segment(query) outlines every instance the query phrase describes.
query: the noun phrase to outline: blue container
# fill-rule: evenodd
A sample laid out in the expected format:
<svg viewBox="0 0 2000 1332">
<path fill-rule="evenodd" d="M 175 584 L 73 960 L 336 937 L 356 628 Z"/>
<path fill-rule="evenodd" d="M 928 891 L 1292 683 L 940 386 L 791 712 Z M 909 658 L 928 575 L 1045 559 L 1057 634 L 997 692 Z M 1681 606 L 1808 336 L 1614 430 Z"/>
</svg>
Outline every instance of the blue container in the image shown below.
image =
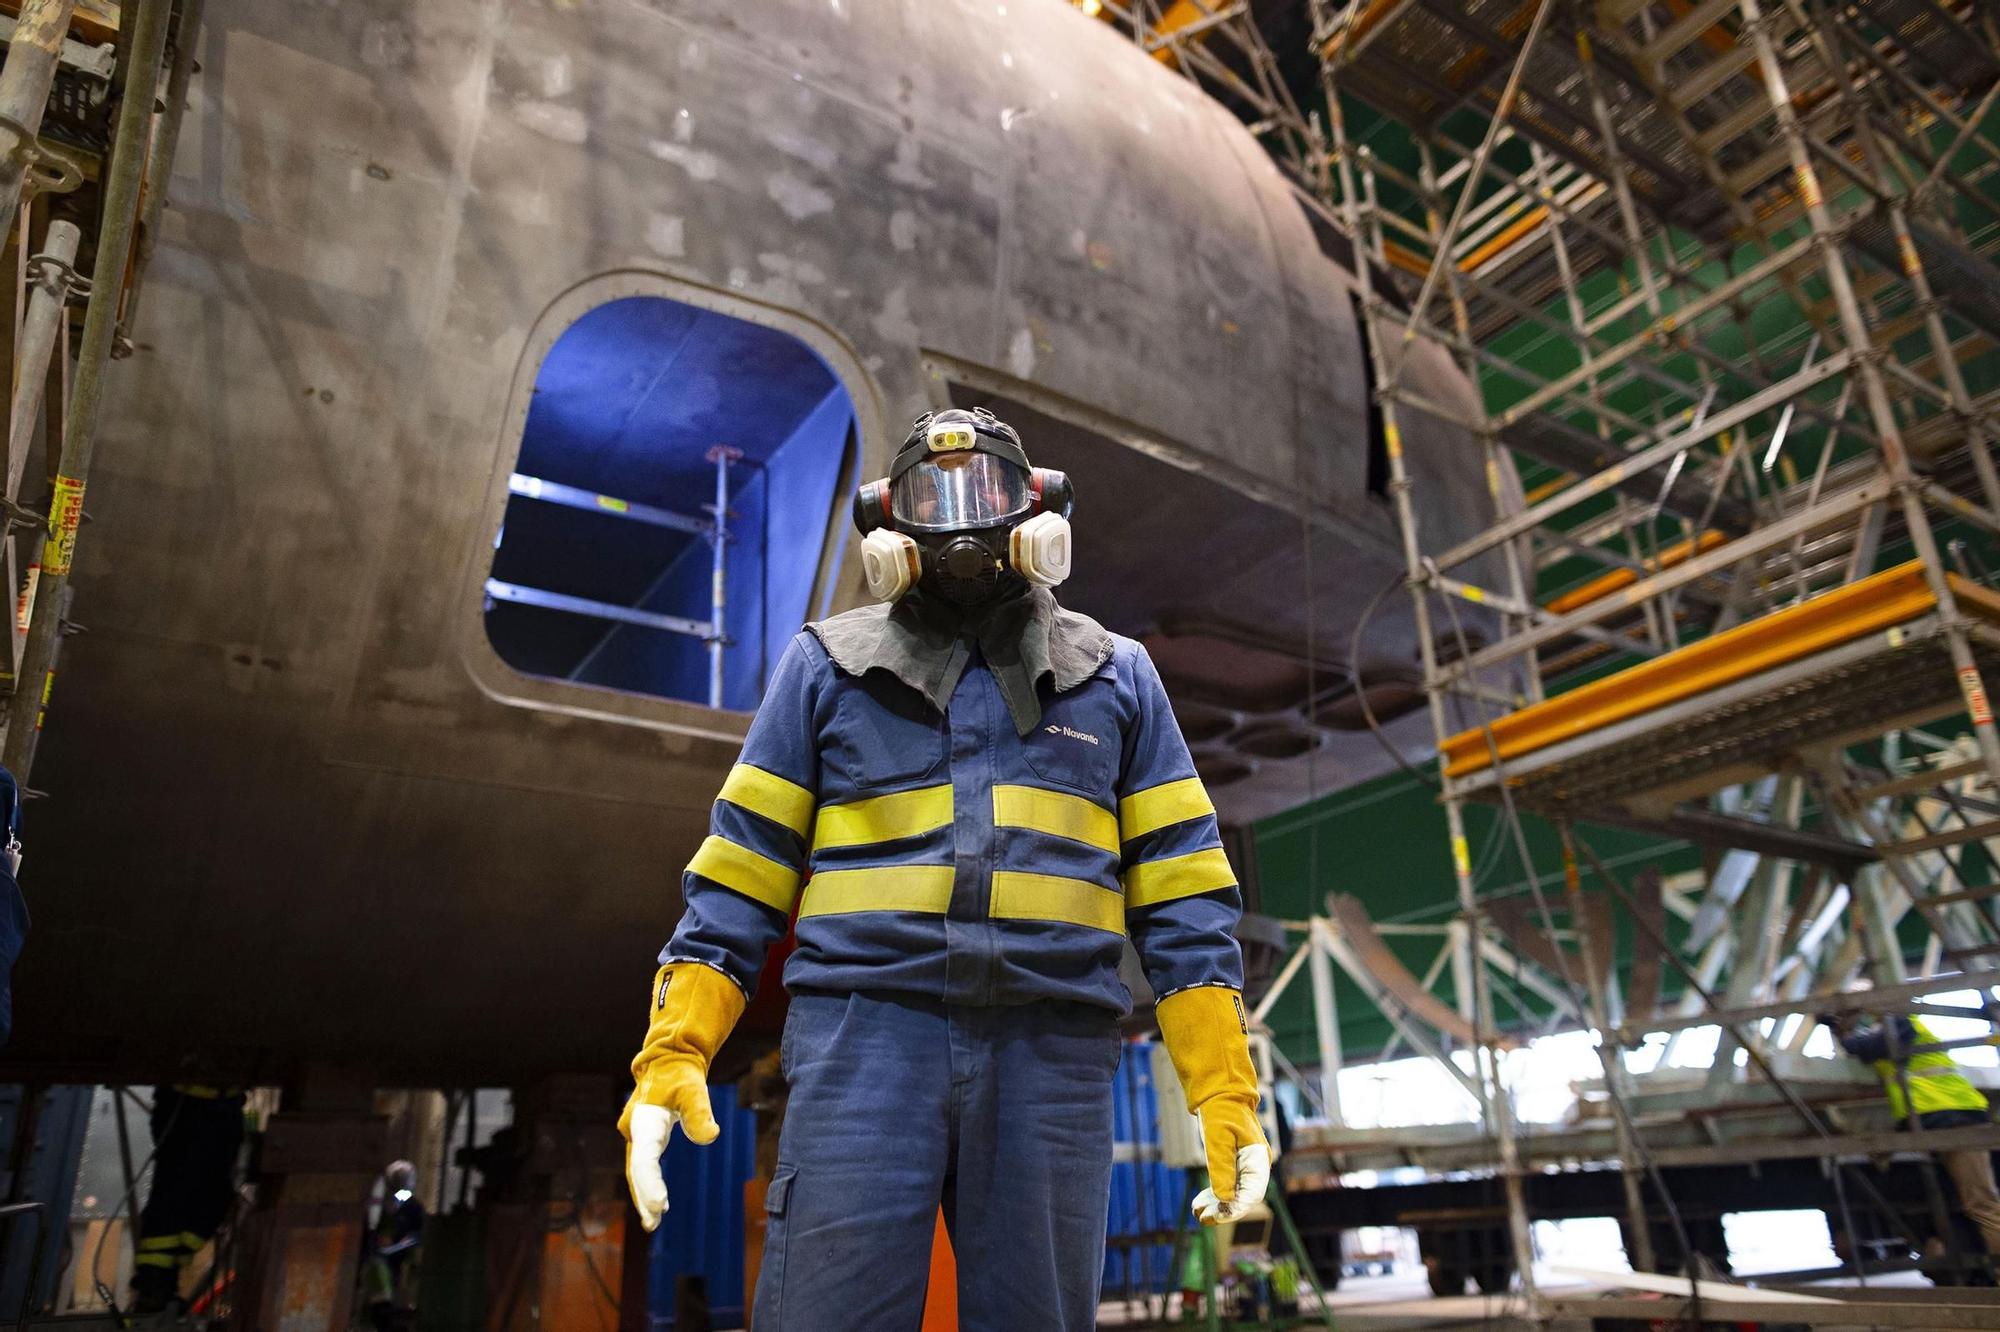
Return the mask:
<svg viewBox="0 0 2000 1332">
<path fill-rule="evenodd" d="M 677 1280 L 684 1275 L 701 1276 L 715 1327 L 741 1327 L 744 1321 L 744 1190 L 754 1171 L 756 1130 L 754 1113 L 737 1108 L 734 1086 L 710 1086 L 711 1103 L 721 1131 L 715 1143 L 698 1147 L 677 1130 L 672 1136 L 663 1163 L 670 1207 L 651 1238 L 649 1309 L 655 1329 L 673 1328 Z"/>
<path fill-rule="evenodd" d="M 1157 1292 L 1177 1286 L 1169 1271 L 1172 1253 L 1171 1234 L 1180 1226 L 1187 1197 L 1188 1172 L 1147 1158 L 1156 1156 L 1159 1139 L 1159 1116 L 1152 1071 L 1153 1041 L 1127 1042 L 1114 1083 L 1114 1122 L 1115 1158 L 1112 1170 L 1103 1294 L 1106 1299 L 1118 1299 L 1128 1287 L 1136 1292 Z M 1121 1245 L 1121 1241 L 1150 1234 L 1169 1236 L 1168 1242 Z"/>
</svg>

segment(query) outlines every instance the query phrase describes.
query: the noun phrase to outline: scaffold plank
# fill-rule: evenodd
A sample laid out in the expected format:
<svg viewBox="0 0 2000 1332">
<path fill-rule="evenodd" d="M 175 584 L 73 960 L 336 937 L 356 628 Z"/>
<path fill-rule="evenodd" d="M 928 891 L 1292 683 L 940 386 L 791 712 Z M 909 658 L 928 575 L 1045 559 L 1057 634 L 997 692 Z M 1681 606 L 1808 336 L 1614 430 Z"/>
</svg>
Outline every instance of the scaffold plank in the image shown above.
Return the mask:
<svg viewBox="0 0 2000 1332">
<path fill-rule="evenodd" d="M 1489 727 L 1462 731 L 1442 743 L 1447 775 L 1458 779 L 1492 766 L 1495 755 L 1503 762 L 1705 693 L 1839 645 L 1913 621 L 1935 610 L 1936 602 L 1919 561 L 1912 561 L 1729 630 L 1491 722 Z M 1966 610 L 2000 624 L 2000 599 L 1956 575 L 1948 575 Z"/>
</svg>

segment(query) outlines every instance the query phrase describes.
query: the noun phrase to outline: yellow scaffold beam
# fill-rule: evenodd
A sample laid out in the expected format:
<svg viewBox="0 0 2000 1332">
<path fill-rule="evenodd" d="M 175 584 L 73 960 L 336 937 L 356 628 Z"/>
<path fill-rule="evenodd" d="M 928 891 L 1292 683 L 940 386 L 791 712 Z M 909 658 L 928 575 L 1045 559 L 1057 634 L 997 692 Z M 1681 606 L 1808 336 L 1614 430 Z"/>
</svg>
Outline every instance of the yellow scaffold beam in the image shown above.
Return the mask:
<svg viewBox="0 0 2000 1332">
<path fill-rule="evenodd" d="M 1723 687 L 1870 634 L 1891 631 L 1935 610 L 1937 601 L 1926 582 L 1921 562 L 1914 560 L 1810 600 L 1751 621 L 1498 719 L 1490 725 L 1501 760 L 1512 759 Z M 1446 774 L 1458 778 L 1491 767 L 1492 757 L 1484 729 L 1474 728 L 1448 738 L 1442 746 Z M 2000 626 L 2000 595 L 1954 575 L 1947 576 L 1964 613 Z"/>
<path fill-rule="evenodd" d="M 1552 614 L 1563 615 L 1630 585 L 1638 580 L 1638 572 L 1619 567 L 1554 598 L 1543 607 Z M 1656 558 L 1645 561 L 1647 573 L 1652 573 L 1681 563 L 1692 555 L 1705 552 L 1722 543 L 1726 538 L 1722 532 L 1707 530 L 1696 540 L 1684 540 L 1664 548 Z"/>
</svg>

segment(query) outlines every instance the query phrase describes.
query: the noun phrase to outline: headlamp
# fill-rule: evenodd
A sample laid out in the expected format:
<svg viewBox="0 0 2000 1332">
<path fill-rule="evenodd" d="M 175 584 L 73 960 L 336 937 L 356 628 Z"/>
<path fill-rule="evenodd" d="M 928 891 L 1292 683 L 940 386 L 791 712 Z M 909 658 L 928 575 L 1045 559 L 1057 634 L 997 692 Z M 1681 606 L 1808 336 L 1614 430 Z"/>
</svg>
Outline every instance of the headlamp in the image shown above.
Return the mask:
<svg viewBox="0 0 2000 1332">
<path fill-rule="evenodd" d="M 928 450 L 933 453 L 972 450 L 976 442 L 976 431 L 968 424 L 953 421 L 942 417 L 933 420 L 928 428 L 926 440 Z"/>
</svg>

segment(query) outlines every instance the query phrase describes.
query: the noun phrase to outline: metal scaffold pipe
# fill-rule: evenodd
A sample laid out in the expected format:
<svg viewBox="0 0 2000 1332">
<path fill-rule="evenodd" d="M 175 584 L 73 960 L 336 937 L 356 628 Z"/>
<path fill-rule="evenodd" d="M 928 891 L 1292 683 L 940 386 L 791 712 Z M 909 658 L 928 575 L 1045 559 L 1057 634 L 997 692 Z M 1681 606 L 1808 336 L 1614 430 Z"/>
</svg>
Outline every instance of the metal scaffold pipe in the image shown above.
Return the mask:
<svg viewBox="0 0 2000 1332">
<path fill-rule="evenodd" d="M 708 458 L 716 468 L 711 547 L 710 615 L 706 637 L 709 669 L 708 684 L 708 707 L 720 709 L 723 705 L 727 640 L 726 613 L 727 547 L 731 537 L 728 526 L 729 472 L 731 464 L 743 458 L 742 450 L 718 444 L 708 452 Z"/>
<path fill-rule="evenodd" d="M 51 222 L 42 250 L 29 262 L 33 288 L 16 349 L 15 390 L 9 417 L 4 496 L 17 504 L 29 453 L 28 438 L 42 412 L 48 369 L 64 324 L 67 301 L 78 283 L 73 269 L 81 233 L 70 221 Z M 10 534 L 8 544 L 9 586 L 20 588 L 7 665 L 18 681 L 26 635 L 38 594 L 42 532 L 36 531 L 27 536 L 26 559 L 21 558 L 21 543 Z M 20 585 L 21 569 L 25 565 L 25 586 Z"/>
<path fill-rule="evenodd" d="M 103 383 L 117 324 L 119 296 L 135 233 L 161 61 L 166 40 L 171 0 L 144 0 L 136 9 L 127 56 L 129 70 L 109 160 L 88 306 L 48 518 L 38 598 L 60 610 L 68 582 L 94 444 Z M 3 762 L 24 784 L 28 779 L 63 616 L 59 614 L 37 616 L 31 623 L 9 717 Z"/>
<path fill-rule="evenodd" d="M 47 369 L 59 334 L 62 314 L 71 290 L 81 231 L 70 221 L 51 221 L 42 248 L 29 263 L 32 290 L 16 353 L 15 370 L 16 390 L 11 406 L 7 439 L 6 496 L 17 498 L 28 458 L 27 437 L 42 409 Z"/>
<path fill-rule="evenodd" d="M 1308 959 L 1317 1048 L 1321 1066 L 1320 1083 L 1322 1106 L 1329 1122 L 1338 1128 L 1345 1123 L 1339 1094 L 1338 1077 L 1343 1061 L 1330 949 L 1325 936 L 1328 927 L 1322 918 L 1316 917 L 1309 922 L 1304 949 Z"/>
<path fill-rule="evenodd" d="M 138 251 L 124 305 L 122 323 L 127 330 L 136 321 L 145 275 L 155 246 L 175 160 L 180 126 L 186 106 L 205 0 L 182 0 L 181 16 L 172 34 L 172 61 L 153 153 L 149 154 L 137 240 Z"/>
<path fill-rule="evenodd" d="M 0 216 L 14 217 L 26 172 L 35 159 L 37 138 L 74 6 L 74 0 L 25 0 L 20 9 L 4 64 L 0 69 Z"/>
</svg>

